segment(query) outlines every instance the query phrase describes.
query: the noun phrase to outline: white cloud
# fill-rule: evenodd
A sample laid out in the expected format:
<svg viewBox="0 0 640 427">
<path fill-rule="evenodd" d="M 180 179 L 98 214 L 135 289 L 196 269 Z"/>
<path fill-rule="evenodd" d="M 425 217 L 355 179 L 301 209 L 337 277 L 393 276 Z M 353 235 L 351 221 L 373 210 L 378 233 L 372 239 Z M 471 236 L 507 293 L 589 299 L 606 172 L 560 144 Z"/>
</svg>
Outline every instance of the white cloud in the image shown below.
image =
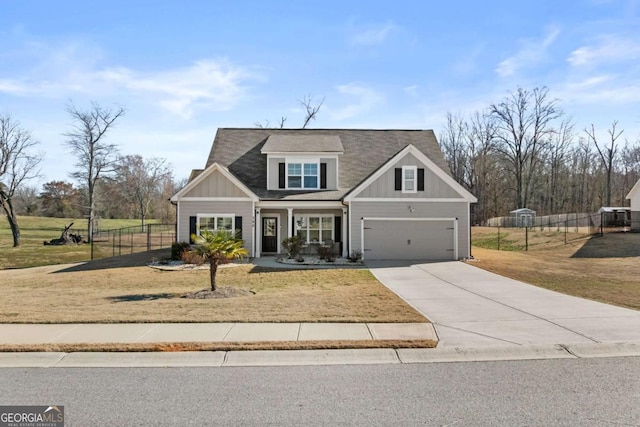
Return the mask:
<svg viewBox="0 0 640 427">
<path fill-rule="evenodd" d="M 418 85 L 412 85 L 403 88 L 403 92 L 410 96 L 415 97 L 419 96 L 418 95 L 418 91 L 419 87 Z"/>
<path fill-rule="evenodd" d="M 22 96 L 41 96 L 66 99 L 76 94 L 84 94 L 95 98 L 116 95 L 125 99 L 132 96 L 143 102 L 153 105 L 157 105 L 182 118 L 190 118 L 196 110 L 212 110 L 221 111 L 231 109 L 246 96 L 247 82 L 262 79 L 259 75 L 247 68 L 235 65 L 225 60 L 204 59 L 184 67 L 147 72 L 138 71 L 125 67 L 100 67 L 93 60 L 86 63 L 79 57 L 79 48 L 74 45 L 66 45 L 54 51 L 21 77 L 0 77 L 0 93 Z"/>
<path fill-rule="evenodd" d="M 356 83 L 349 83 L 349 84 L 337 86 L 339 94 L 344 95 L 348 98 L 356 98 L 356 101 L 334 111 L 330 111 L 330 115 L 332 119 L 337 121 L 349 119 L 370 110 L 381 103 L 384 99 L 384 97 L 376 91 L 372 89 Z"/>
<path fill-rule="evenodd" d="M 546 36 L 542 39 L 526 39 L 520 41 L 521 47 L 519 51 L 499 63 L 495 71 L 502 77 L 507 77 L 513 75 L 520 69 L 535 65 L 542 61 L 545 57 L 546 50 L 553 44 L 560 32 L 557 28 L 554 27 L 547 30 Z"/>
<path fill-rule="evenodd" d="M 632 60 L 640 58 L 640 41 L 616 35 L 601 36 L 594 44 L 582 46 L 572 51 L 567 60 L 573 67 L 584 66 L 592 66 L 614 62 L 619 62 Z"/>
<path fill-rule="evenodd" d="M 381 26 L 372 27 L 362 30 L 356 32 L 350 36 L 350 43 L 353 45 L 377 45 L 383 43 L 393 31 L 397 29 L 396 25 L 390 22 L 389 22 Z"/>
</svg>

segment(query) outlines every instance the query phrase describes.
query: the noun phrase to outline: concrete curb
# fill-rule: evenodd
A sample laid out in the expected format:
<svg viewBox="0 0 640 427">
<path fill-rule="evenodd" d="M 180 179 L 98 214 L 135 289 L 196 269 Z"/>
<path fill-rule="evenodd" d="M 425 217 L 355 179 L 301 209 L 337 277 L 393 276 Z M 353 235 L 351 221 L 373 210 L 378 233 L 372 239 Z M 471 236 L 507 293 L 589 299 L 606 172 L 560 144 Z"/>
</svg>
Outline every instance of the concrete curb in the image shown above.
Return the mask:
<svg viewBox="0 0 640 427">
<path fill-rule="evenodd" d="M 60 353 L 50 352 L 0 353 L 0 368 L 53 367 L 59 368 L 80 367 L 90 368 L 101 367 L 204 367 L 279 366 L 341 365 L 364 364 L 405 364 L 502 361 L 525 360 L 595 358 L 606 357 L 640 357 L 640 342 L 589 343 L 513 346 L 460 347 L 423 349 L 296 350 L 207 352 L 136 352 L 126 353 L 108 352 Z"/>
<path fill-rule="evenodd" d="M 430 349 L 399 349 L 398 354 L 402 363 L 424 363 L 447 362 L 494 361 L 521 360 L 555 359 L 570 358 L 577 357 L 567 352 L 562 346 L 544 345 L 536 345 L 534 346 L 513 346 L 461 347 L 446 347 L 433 349 L 433 351 L 422 351 Z"/>
</svg>

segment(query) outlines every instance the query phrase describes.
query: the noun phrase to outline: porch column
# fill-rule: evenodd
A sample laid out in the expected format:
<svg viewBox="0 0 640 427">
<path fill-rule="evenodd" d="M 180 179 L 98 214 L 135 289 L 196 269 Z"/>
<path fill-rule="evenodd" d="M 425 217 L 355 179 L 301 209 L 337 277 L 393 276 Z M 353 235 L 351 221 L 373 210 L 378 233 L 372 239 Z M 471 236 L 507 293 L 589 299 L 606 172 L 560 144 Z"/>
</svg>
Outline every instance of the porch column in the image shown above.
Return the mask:
<svg viewBox="0 0 640 427">
<path fill-rule="evenodd" d="M 259 258 L 261 253 L 262 233 L 262 228 L 261 213 L 260 215 L 261 210 L 260 208 L 256 208 L 255 213 L 255 217 L 256 227 L 255 225 L 256 233 L 256 257 Z"/>
<path fill-rule="evenodd" d="M 347 245 L 349 223 L 348 222 L 348 209 L 346 208 L 342 208 L 342 242 L 343 252 L 342 256 L 346 258 L 349 254 L 348 249 L 348 243 Z"/>
<path fill-rule="evenodd" d="M 287 208 L 288 213 L 287 230 L 287 238 L 291 238 L 292 236 L 293 222 L 293 208 Z"/>
</svg>

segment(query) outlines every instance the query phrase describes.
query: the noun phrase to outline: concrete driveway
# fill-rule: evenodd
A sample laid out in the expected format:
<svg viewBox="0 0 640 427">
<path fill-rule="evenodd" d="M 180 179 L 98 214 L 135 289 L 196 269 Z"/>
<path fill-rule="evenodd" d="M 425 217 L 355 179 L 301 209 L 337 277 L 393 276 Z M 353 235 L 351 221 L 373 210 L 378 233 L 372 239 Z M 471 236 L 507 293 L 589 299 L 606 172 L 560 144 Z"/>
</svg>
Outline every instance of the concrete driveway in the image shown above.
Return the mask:
<svg viewBox="0 0 640 427">
<path fill-rule="evenodd" d="M 413 306 L 433 322 L 440 340 L 439 346 L 462 346 L 588 343 L 632 341 L 640 341 L 640 312 L 561 294 L 500 276 L 461 262 L 403 263 L 388 261 L 368 261 L 367 265 L 381 282 Z"/>
</svg>

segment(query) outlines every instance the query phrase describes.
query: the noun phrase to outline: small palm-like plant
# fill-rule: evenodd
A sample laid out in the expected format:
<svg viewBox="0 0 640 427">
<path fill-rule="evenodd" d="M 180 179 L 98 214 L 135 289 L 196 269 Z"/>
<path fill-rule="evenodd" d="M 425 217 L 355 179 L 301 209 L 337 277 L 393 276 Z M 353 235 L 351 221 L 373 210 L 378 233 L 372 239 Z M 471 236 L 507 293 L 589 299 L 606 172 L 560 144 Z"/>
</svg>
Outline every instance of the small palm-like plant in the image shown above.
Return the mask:
<svg viewBox="0 0 640 427">
<path fill-rule="evenodd" d="M 193 234 L 192 238 L 195 244 L 195 251 L 209 261 L 210 267 L 210 279 L 212 292 L 216 290 L 216 276 L 218 265 L 227 263 L 234 259 L 241 258 L 249 253 L 243 246 L 242 240 L 236 239 L 231 233 L 221 230 L 216 232 L 204 231 L 198 236 Z"/>
</svg>

